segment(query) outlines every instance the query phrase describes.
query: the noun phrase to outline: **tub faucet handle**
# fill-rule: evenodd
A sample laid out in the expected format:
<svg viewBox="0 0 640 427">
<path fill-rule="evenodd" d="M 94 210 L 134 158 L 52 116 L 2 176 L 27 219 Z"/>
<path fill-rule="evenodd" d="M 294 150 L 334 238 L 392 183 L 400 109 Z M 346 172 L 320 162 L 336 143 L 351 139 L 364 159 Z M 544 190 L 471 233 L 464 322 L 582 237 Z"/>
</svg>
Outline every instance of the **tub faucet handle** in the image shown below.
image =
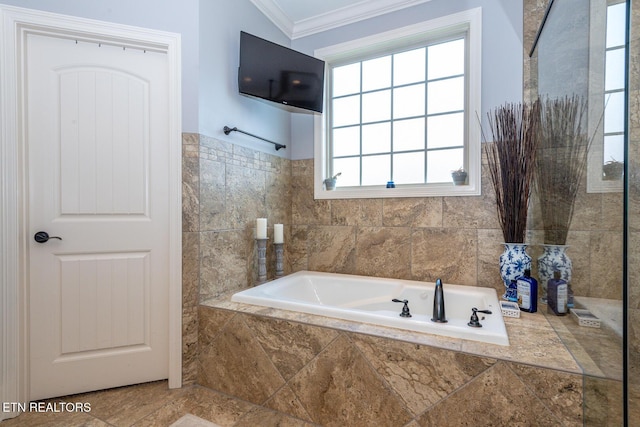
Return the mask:
<svg viewBox="0 0 640 427">
<path fill-rule="evenodd" d="M 409 309 L 408 304 L 409 301 L 405 299 L 406 300 L 401 300 L 393 298 L 391 302 L 402 303 L 404 304 L 402 311 L 399 315 L 401 317 L 408 317 L 406 318 L 412 317 L 412 316 Z"/>
<path fill-rule="evenodd" d="M 472 308 L 472 313 L 469 323 L 468 321 L 468 326 L 475 327 L 482 327 L 482 324 L 480 324 L 479 319 L 477 313 L 491 314 L 493 313 L 489 310 L 478 310 L 476 307 Z"/>
</svg>

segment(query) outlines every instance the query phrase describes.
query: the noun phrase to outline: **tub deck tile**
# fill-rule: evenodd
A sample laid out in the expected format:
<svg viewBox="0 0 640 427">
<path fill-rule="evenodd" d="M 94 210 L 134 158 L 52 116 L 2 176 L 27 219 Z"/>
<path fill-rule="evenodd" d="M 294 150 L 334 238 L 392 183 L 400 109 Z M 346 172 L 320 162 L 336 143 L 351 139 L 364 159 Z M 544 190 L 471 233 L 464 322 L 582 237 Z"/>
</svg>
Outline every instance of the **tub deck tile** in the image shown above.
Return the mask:
<svg viewBox="0 0 640 427">
<path fill-rule="evenodd" d="M 379 427 L 404 425 L 414 418 L 406 409 L 400 397 L 388 387 L 358 350 L 345 336 L 341 335 L 316 358 L 311 361 L 303 370 L 293 377 L 289 384 L 311 416 L 313 421 L 324 426 L 334 426 L 367 427 L 375 425 Z"/>
<path fill-rule="evenodd" d="M 487 358 L 414 344 L 367 336 L 351 334 L 351 340 L 377 371 L 404 400 L 409 410 L 415 415 L 422 413 L 425 409 L 434 405 L 496 363 L 496 359 Z"/>
<path fill-rule="evenodd" d="M 547 319 L 543 313 L 523 313 L 520 318 L 504 318 L 510 342 L 510 346 L 504 346 L 399 329 L 285 310 L 234 302 L 230 301 L 231 293 L 217 298 L 212 298 L 202 303 L 200 307 L 220 309 L 308 324 L 341 331 L 359 333 L 438 348 L 459 351 L 479 356 L 487 357 L 576 373 L 582 373 L 583 371 Z"/>
<path fill-rule="evenodd" d="M 227 393 L 256 404 L 262 404 L 284 384 L 284 380 L 267 356 L 240 315 L 236 315 L 226 323 L 221 332 L 206 345 L 200 345 L 198 384 Z"/>
</svg>

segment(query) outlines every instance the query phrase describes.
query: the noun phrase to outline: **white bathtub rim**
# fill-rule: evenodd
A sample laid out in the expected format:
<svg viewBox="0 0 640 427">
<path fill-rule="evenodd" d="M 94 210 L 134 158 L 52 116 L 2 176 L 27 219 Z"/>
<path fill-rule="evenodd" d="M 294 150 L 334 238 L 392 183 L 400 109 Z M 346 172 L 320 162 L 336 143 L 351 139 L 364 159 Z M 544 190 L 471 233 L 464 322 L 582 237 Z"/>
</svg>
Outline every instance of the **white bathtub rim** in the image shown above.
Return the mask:
<svg viewBox="0 0 640 427">
<path fill-rule="evenodd" d="M 324 305 L 312 304 L 292 299 L 274 299 L 270 296 L 265 299 L 263 289 L 268 288 L 259 286 L 243 290 L 232 295 L 231 301 L 236 302 L 327 317 L 404 330 L 452 338 L 463 339 L 504 346 L 509 346 L 509 339 L 497 298 L 496 289 L 445 284 L 445 292 L 453 293 L 466 290 L 472 290 L 487 294 L 495 300 L 495 306 L 476 308 L 483 309 L 489 308 L 493 311 L 493 315 L 485 315 L 485 319 L 480 323 L 489 324 L 491 328 L 472 328 L 466 325 L 468 319 L 463 318 L 455 319 L 449 318 L 449 323 L 439 324 L 430 321 L 431 316 L 427 314 L 417 315 L 411 318 L 393 317 L 401 311 L 402 305 L 398 304 L 397 312 L 391 312 L 380 315 L 371 312 L 355 311 L 347 311 L 343 308 Z M 387 283 L 391 281 L 400 285 L 400 288 L 431 285 L 434 283 L 397 279 L 392 279 L 344 274 L 307 271 L 300 271 L 263 285 L 278 283 L 283 286 L 290 281 L 306 276 L 352 279 L 363 279 L 370 281 Z M 469 307 L 469 318 L 472 313 Z M 286 283 L 283 279 L 289 279 Z"/>
</svg>

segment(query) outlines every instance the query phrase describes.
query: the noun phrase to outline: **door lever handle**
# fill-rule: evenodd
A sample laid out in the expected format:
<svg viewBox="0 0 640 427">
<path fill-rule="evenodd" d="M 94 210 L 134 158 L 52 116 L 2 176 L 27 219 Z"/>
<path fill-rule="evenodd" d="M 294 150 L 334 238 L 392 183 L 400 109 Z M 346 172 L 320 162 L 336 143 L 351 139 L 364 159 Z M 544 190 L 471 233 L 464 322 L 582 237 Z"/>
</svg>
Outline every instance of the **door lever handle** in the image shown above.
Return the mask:
<svg viewBox="0 0 640 427">
<path fill-rule="evenodd" d="M 62 240 L 62 238 L 57 236 L 49 236 L 48 232 L 42 231 L 38 231 L 40 232 L 36 232 L 34 236 L 34 240 L 39 243 L 45 243 L 49 240 L 51 239 L 55 239 Z"/>
</svg>

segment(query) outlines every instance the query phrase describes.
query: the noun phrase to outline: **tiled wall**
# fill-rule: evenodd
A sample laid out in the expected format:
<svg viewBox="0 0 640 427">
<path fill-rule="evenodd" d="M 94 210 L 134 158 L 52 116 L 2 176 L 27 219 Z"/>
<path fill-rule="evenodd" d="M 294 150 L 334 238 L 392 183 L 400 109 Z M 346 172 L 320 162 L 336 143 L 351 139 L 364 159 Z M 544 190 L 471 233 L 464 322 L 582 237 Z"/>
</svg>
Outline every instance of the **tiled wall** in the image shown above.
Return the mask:
<svg viewBox="0 0 640 427">
<path fill-rule="evenodd" d="M 453 426 L 463 425 L 582 426 L 621 425 L 620 394 L 610 381 L 587 377 L 584 385 L 581 375 L 405 342 L 257 315 L 201 306 L 199 310 L 199 332 L 198 383 L 260 405 L 324 426 Z M 599 398 L 584 399 L 584 394 Z"/>
<path fill-rule="evenodd" d="M 497 260 L 503 249 L 495 211 L 495 202 L 487 179 L 483 179 L 483 196 L 473 197 L 395 198 L 383 199 L 313 200 L 313 160 L 297 160 L 292 164 L 292 216 L 290 258 L 292 271 L 307 269 L 311 270 L 421 280 L 434 280 L 440 276 L 445 283 L 456 283 L 466 285 L 501 286 Z"/>
<path fill-rule="evenodd" d="M 503 237 L 498 225 L 494 193 L 484 166 L 481 196 L 383 199 L 313 200 L 313 160 L 299 160 L 292 162 L 292 243 L 288 248 L 292 271 L 307 269 L 311 270 L 432 281 L 439 277 L 445 282 L 474 286 L 495 287 L 499 292 L 504 290 L 499 274 L 498 259 L 503 250 Z M 582 193 L 576 203 L 576 211 L 568 241 L 571 246 L 568 253 L 573 261 L 574 291 L 579 295 L 606 298 L 621 299 L 622 249 L 622 194 L 593 195 Z M 528 242 L 541 243 L 542 231 L 538 229 L 539 215 L 533 196 Z M 539 245 L 532 245 L 528 251 L 534 262 L 542 254 Z"/>
<path fill-rule="evenodd" d="M 285 159 L 197 134 L 183 134 L 183 378 L 185 384 L 195 381 L 196 367 L 194 363 L 197 352 L 197 306 L 202 300 L 235 290 L 247 288 L 256 282 L 257 274 L 254 238 L 255 218 L 267 216 L 269 223 L 269 236 L 273 235 L 273 223 L 290 224 L 291 188 L 291 162 Z M 271 279 L 275 273 L 273 248 L 268 244 L 268 274 Z"/>
</svg>

